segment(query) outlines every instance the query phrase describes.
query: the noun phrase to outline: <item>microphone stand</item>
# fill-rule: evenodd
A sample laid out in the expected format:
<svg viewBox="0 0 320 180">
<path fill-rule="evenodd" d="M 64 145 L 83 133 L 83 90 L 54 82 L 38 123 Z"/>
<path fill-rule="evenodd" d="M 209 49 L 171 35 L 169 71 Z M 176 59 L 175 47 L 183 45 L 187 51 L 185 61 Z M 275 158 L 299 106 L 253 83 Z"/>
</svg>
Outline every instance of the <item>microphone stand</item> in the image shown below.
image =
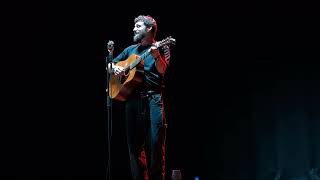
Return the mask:
<svg viewBox="0 0 320 180">
<path fill-rule="evenodd" d="M 107 92 L 107 107 L 110 107 L 111 105 L 111 99 L 109 95 L 109 89 L 110 91 L 109 87 L 110 73 L 111 72 L 108 65 L 112 60 L 113 58 L 113 50 L 111 50 L 110 49 L 109 54 L 106 58 L 107 70 L 107 83 L 108 81 L 107 86 L 107 90 L 106 88 Z"/>
<path fill-rule="evenodd" d="M 107 160 L 106 178 L 107 180 L 111 180 L 111 145 L 112 127 L 112 101 L 109 95 L 110 89 L 109 90 L 110 71 L 109 63 L 112 61 L 113 57 L 113 48 L 114 50 L 113 43 L 114 45 L 113 41 L 109 41 L 108 44 L 108 51 L 109 53 L 107 57 L 106 58 L 106 62 L 107 68 L 106 66 L 107 74 L 107 86 L 106 90 L 107 94 L 107 142 L 108 150 L 107 148 L 108 154 L 108 158 L 107 156 L 108 162 Z"/>
</svg>

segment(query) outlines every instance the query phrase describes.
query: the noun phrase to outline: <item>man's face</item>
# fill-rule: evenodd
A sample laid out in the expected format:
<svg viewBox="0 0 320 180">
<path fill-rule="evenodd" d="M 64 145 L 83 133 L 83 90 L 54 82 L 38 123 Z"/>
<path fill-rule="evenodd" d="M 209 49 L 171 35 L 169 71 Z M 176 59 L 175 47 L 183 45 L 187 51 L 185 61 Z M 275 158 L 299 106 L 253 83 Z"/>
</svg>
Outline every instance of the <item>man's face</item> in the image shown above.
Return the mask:
<svg viewBox="0 0 320 180">
<path fill-rule="evenodd" d="M 134 34 L 133 41 L 136 42 L 141 41 L 146 35 L 148 31 L 146 26 L 145 25 L 142 21 L 139 21 L 135 23 L 134 30 L 133 28 Z"/>
</svg>

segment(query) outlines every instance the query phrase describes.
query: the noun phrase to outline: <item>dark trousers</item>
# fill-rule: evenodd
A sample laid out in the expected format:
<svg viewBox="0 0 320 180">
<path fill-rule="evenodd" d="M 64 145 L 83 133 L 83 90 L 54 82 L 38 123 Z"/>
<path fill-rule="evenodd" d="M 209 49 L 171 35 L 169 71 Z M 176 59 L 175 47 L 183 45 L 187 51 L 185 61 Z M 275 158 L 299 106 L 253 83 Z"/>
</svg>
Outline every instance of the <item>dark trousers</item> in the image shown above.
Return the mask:
<svg viewBox="0 0 320 180">
<path fill-rule="evenodd" d="M 127 101 L 125 109 L 126 113 L 126 128 L 130 162 L 131 169 L 134 180 L 164 180 L 165 174 L 165 146 L 166 126 L 162 95 L 159 93 L 139 93 L 129 100 Z"/>
</svg>

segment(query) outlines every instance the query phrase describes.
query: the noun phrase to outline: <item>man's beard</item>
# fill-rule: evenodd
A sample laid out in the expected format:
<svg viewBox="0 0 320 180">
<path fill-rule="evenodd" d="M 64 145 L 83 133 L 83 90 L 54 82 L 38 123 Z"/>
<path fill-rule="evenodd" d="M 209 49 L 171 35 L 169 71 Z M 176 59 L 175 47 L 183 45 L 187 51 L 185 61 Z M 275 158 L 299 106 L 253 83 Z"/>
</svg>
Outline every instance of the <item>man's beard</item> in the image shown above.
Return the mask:
<svg viewBox="0 0 320 180">
<path fill-rule="evenodd" d="M 135 34 L 133 38 L 133 41 L 136 42 L 140 41 L 145 37 L 145 33 L 137 33 L 139 34 Z"/>
</svg>

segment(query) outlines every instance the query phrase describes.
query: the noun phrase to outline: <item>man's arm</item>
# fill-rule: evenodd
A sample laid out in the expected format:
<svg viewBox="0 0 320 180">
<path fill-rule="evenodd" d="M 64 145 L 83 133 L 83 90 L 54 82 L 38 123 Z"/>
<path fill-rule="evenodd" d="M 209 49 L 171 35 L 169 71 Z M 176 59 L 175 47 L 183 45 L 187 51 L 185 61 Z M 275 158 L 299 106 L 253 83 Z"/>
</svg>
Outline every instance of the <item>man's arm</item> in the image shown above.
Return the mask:
<svg viewBox="0 0 320 180">
<path fill-rule="evenodd" d="M 163 76 L 165 75 L 165 73 L 170 61 L 170 50 L 168 46 L 164 46 L 163 49 L 164 54 L 160 54 L 159 50 L 154 47 L 151 47 L 151 51 L 150 52 L 155 59 L 155 65 L 158 72 Z"/>
</svg>

